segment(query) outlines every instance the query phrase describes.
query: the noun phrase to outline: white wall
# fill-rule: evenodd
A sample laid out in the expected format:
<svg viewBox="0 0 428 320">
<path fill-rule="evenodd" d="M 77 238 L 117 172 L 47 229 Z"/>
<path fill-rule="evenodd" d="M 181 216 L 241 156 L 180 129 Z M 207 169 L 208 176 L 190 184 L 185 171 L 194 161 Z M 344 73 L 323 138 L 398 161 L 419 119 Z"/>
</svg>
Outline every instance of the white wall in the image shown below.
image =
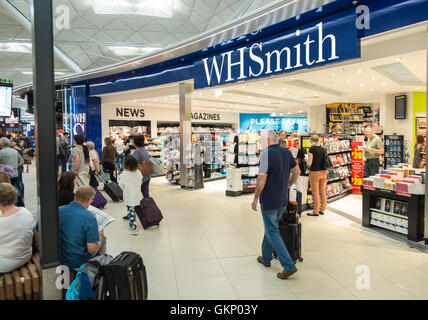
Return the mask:
<svg viewBox="0 0 428 320">
<path fill-rule="evenodd" d="M 102 102 L 101 110 L 102 118 L 102 138 L 108 136 L 109 130 L 109 120 L 128 120 L 151 121 L 151 134 L 153 137 L 157 137 L 157 126 L 158 122 L 168 121 L 179 122 L 179 110 L 175 108 L 164 108 L 145 106 L 136 104 L 104 103 Z M 239 113 L 224 111 L 213 110 L 208 113 L 218 114 L 220 120 L 212 121 L 214 120 L 206 120 L 200 119 L 191 121 L 196 123 L 231 124 L 235 127 L 239 127 Z M 128 113 L 128 116 L 117 114 L 117 108 L 144 109 L 144 116 L 141 114 L 134 116 Z"/>
<path fill-rule="evenodd" d="M 413 96 L 412 92 L 396 92 L 398 93 L 390 94 L 386 95 L 384 100 L 381 104 L 381 124 L 383 124 L 384 128 L 384 135 L 390 135 L 395 133 L 400 135 L 404 135 L 404 143 L 407 148 L 407 153 L 412 154 L 413 142 Z M 400 120 L 394 119 L 395 113 L 395 102 L 394 97 L 398 95 L 403 95 L 403 94 L 407 95 L 407 104 L 406 119 Z M 410 161 L 409 157 L 406 161 Z M 385 122 L 382 122 L 383 118 Z"/>
<path fill-rule="evenodd" d="M 320 105 L 318 106 L 313 106 L 308 108 L 308 131 L 318 133 L 326 133 L 326 105 Z"/>
</svg>

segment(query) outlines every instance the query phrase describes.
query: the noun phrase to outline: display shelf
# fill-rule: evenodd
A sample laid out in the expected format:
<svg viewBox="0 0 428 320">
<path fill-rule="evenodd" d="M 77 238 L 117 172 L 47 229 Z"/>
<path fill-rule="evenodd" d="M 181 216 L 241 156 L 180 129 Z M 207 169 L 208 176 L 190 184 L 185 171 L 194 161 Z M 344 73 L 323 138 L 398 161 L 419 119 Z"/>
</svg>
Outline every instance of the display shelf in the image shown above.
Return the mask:
<svg viewBox="0 0 428 320">
<path fill-rule="evenodd" d="M 375 208 L 370 208 L 371 211 L 373 211 L 383 214 L 392 216 L 403 219 L 408 219 L 408 216 L 401 215 L 385 211 L 380 210 Z"/>
<path fill-rule="evenodd" d="M 346 149 L 348 150 L 344 150 L 335 152 L 328 152 L 328 155 L 336 154 L 345 153 L 352 152 L 352 150 L 350 149 Z"/>
<path fill-rule="evenodd" d="M 349 194 L 352 190 L 352 188 L 348 189 L 347 189 L 339 193 L 329 196 L 327 194 L 327 202 L 332 202 L 344 197 L 345 196 Z"/>
<path fill-rule="evenodd" d="M 336 168 L 344 166 L 351 165 L 352 163 L 353 162 L 349 162 L 345 164 L 333 165 L 333 168 Z"/>
<path fill-rule="evenodd" d="M 393 232 L 397 232 L 396 226 L 391 226 L 391 223 L 384 223 L 376 226 L 372 224 L 372 211 L 376 212 L 380 210 L 376 209 L 376 204 L 380 199 L 391 200 L 391 206 L 397 202 L 407 205 L 407 216 L 399 215 L 398 219 L 407 219 L 407 228 L 408 230 L 407 239 L 411 241 L 418 242 L 424 240 L 424 205 L 425 195 L 406 194 L 398 193 L 394 191 L 364 186 L 362 186 L 363 206 L 363 215 L 362 224 L 366 227 L 378 227 Z M 382 214 L 389 216 L 397 217 L 398 215 L 392 212 L 379 212 Z"/>
<path fill-rule="evenodd" d="M 331 183 L 343 180 L 347 178 L 351 177 L 351 175 L 348 175 L 346 176 L 334 179 L 328 180 L 327 179 L 327 183 Z"/>
</svg>

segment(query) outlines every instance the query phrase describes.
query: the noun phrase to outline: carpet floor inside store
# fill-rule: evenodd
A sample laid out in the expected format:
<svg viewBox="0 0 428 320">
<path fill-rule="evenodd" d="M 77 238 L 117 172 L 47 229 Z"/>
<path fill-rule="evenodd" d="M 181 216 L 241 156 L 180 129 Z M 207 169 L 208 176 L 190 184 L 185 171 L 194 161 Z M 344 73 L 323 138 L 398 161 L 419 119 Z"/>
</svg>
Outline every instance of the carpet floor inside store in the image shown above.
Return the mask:
<svg viewBox="0 0 428 320">
<path fill-rule="evenodd" d="M 296 264 L 299 271 L 288 280 L 279 280 L 275 274 L 283 270 L 277 260 L 273 261 L 271 268 L 266 268 L 257 262 L 263 236 L 263 224 L 260 212 L 251 211 L 252 194 L 235 197 L 225 197 L 226 180 L 222 180 L 205 183 L 205 190 L 187 191 L 166 182 L 165 177 L 158 177 L 151 180 L 150 193 L 162 211 L 164 218 L 159 228 L 143 230 L 138 221 L 139 235 L 133 236 L 128 234 L 128 223 L 121 218 L 126 213 L 125 204 L 108 201 L 105 210 L 118 220 L 105 229 L 107 240 L 107 252 L 114 256 L 123 251 L 136 251 L 142 256 L 147 269 L 149 293 L 149 299 L 270 299 L 428 299 L 428 255 L 401 243 L 364 230 L 359 223 L 327 210 L 325 216 L 309 217 L 304 213 L 301 220 L 303 226 L 302 249 L 303 262 Z M 29 173 L 24 173 L 25 191 L 25 200 L 28 210 L 36 211 L 36 193 L 35 168 L 33 164 Z M 356 209 L 348 206 L 349 214 Z"/>
</svg>

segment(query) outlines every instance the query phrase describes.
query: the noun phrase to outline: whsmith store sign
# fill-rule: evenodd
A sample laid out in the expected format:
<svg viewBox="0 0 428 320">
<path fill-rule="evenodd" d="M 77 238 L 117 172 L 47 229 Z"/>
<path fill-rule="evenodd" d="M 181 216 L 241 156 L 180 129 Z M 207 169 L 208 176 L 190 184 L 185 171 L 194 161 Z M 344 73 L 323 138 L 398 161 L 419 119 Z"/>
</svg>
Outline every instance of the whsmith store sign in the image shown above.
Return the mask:
<svg viewBox="0 0 428 320">
<path fill-rule="evenodd" d="M 305 25 L 281 35 L 276 35 L 259 42 L 215 55 L 195 62 L 195 89 L 219 85 L 274 75 L 294 71 L 300 69 L 314 67 L 360 57 L 360 48 L 355 20 L 357 15 L 353 14 L 327 19 L 312 25 Z"/>
</svg>

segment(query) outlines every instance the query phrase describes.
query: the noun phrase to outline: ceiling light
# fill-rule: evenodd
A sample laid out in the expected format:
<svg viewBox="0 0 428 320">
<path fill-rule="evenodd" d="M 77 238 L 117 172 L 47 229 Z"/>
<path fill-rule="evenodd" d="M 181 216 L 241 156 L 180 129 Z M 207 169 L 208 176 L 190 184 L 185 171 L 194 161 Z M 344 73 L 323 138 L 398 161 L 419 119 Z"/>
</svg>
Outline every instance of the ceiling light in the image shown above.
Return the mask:
<svg viewBox="0 0 428 320">
<path fill-rule="evenodd" d="M 219 89 L 215 91 L 216 98 L 217 97 L 218 97 L 222 96 L 223 92 L 222 93 L 222 89 Z"/>
<path fill-rule="evenodd" d="M 121 14 L 134 15 L 143 15 L 148 16 L 168 18 L 172 18 L 173 12 L 173 0 L 142 0 L 137 4 L 131 3 L 125 0 L 93 0 L 92 6 L 96 14 L 117 15 Z"/>
<path fill-rule="evenodd" d="M 361 69 L 357 71 L 357 74 L 361 74 L 362 72 L 362 70 Z"/>
<path fill-rule="evenodd" d="M 347 82 L 351 82 L 351 79 L 349 78 L 348 77 Z"/>
<path fill-rule="evenodd" d="M 370 78 L 373 80 L 377 79 L 373 76 Z"/>
<path fill-rule="evenodd" d="M 381 84 L 384 86 L 388 85 L 384 82 Z"/>
<path fill-rule="evenodd" d="M 335 73 L 331 73 L 331 76 L 335 76 Z"/>
<path fill-rule="evenodd" d="M 30 43 L 0 43 L 0 51 L 10 52 L 25 53 L 31 53 L 32 51 L 32 44 Z"/>
<path fill-rule="evenodd" d="M 300 91 L 301 94 L 305 93 L 303 92 L 305 91 Z"/>
<path fill-rule="evenodd" d="M 285 90 L 288 88 L 284 87 L 282 88 Z"/>
<path fill-rule="evenodd" d="M 34 73 L 31 71 L 23 71 L 20 73 L 27 75 L 31 75 Z"/>
<path fill-rule="evenodd" d="M 305 111 L 301 110 L 300 109 L 299 113 L 303 113 Z"/>
<path fill-rule="evenodd" d="M 364 84 L 360 84 L 360 87 L 364 87 Z"/>
<path fill-rule="evenodd" d="M 290 112 L 286 113 L 289 115 L 292 113 Z"/>
<path fill-rule="evenodd" d="M 372 89 L 370 89 L 371 92 L 375 92 L 374 91 L 373 87 Z"/>
<path fill-rule="evenodd" d="M 395 58 L 396 61 L 401 61 L 403 59 L 400 57 Z"/>
<path fill-rule="evenodd" d="M 141 47 L 121 46 L 107 46 L 107 48 L 117 55 L 120 56 L 137 56 L 152 52 L 161 49 L 160 47 Z"/>
</svg>

